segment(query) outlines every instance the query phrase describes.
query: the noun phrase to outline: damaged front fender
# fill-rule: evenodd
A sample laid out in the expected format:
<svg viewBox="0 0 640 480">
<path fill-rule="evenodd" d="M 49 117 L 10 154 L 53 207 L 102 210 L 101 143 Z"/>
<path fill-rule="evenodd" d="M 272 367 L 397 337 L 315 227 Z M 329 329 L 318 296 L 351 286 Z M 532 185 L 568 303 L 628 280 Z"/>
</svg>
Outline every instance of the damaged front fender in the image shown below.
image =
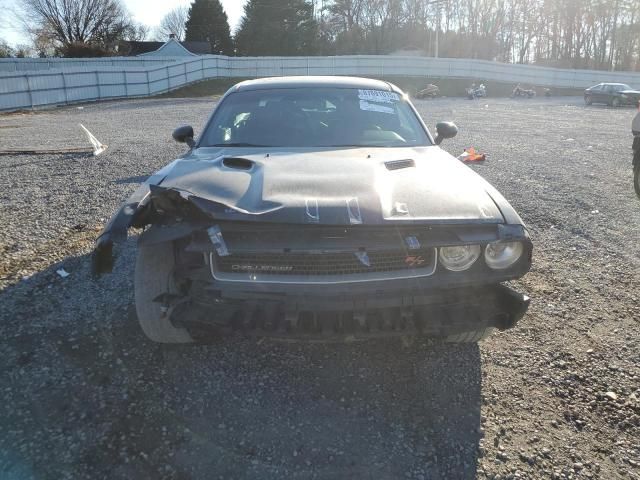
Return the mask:
<svg viewBox="0 0 640 480">
<path fill-rule="evenodd" d="M 126 240 L 128 230 L 134 223 L 134 219 L 140 208 L 149 198 L 149 185 L 145 183 L 130 197 L 112 217 L 96 240 L 92 258 L 93 271 L 95 274 L 110 273 L 113 267 L 113 248 L 114 242 L 122 242 Z"/>
<path fill-rule="evenodd" d="M 129 197 L 115 214 L 111 218 L 96 240 L 92 258 L 92 267 L 94 274 L 111 273 L 113 266 L 113 244 L 126 241 L 128 229 L 133 226 L 143 226 L 137 224 L 137 218 L 140 212 L 143 208 L 149 202 L 151 190 L 151 186 L 159 184 L 174 167 L 179 160 L 175 160 L 151 176 Z"/>
</svg>

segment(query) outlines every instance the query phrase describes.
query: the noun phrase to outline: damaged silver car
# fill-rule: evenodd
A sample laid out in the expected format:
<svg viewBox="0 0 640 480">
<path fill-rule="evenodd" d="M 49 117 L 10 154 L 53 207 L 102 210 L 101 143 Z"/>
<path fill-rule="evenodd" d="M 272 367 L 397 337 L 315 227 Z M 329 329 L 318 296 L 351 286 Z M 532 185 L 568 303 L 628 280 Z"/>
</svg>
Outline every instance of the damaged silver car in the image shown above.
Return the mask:
<svg viewBox="0 0 640 480">
<path fill-rule="evenodd" d="M 242 82 L 230 89 L 220 101 L 196 141 L 192 127 L 176 128 L 173 138 L 188 145 L 188 153 L 151 176 L 124 204 L 99 236 L 94 253 L 94 267 L 98 273 L 112 270 L 114 242 L 125 240 L 130 227 L 141 228 L 135 272 L 135 302 L 140 325 L 150 340 L 171 343 L 203 341 L 233 332 L 259 336 L 309 338 L 362 338 L 412 334 L 437 337 L 456 342 L 477 342 L 493 329 L 512 328 L 528 309 L 529 298 L 502 284 L 523 276 L 531 267 L 532 244 L 523 222 L 506 200 L 486 181 L 437 145 L 458 132 L 454 123 L 440 122 L 433 137 L 408 99 L 398 87 L 383 81 L 343 77 L 286 77 Z"/>
</svg>

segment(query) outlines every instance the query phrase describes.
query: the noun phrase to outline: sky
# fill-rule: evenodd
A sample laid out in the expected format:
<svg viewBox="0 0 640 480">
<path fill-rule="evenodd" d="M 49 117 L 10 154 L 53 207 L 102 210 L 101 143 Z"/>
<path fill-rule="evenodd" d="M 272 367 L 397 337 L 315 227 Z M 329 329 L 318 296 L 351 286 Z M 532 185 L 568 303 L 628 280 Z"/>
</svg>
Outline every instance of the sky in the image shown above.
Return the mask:
<svg viewBox="0 0 640 480">
<path fill-rule="evenodd" d="M 192 0 L 121 0 L 137 21 L 152 27 L 157 26 L 164 15 L 177 6 L 182 5 L 190 5 Z M 29 43 L 29 39 L 23 34 L 20 22 L 16 17 L 15 9 L 19 4 L 19 0 L 0 0 L 0 38 L 12 45 Z M 243 6 L 246 0 L 220 0 L 228 17 L 232 32 L 238 24 L 243 13 Z"/>
</svg>

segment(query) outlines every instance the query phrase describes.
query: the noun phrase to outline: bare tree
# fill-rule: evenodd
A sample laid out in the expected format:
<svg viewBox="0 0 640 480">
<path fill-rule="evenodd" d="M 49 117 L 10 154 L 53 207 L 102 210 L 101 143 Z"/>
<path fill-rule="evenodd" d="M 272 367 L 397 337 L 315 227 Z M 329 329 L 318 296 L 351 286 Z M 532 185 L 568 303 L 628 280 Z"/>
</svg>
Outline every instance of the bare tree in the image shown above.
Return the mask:
<svg viewBox="0 0 640 480">
<path fill-rule="evenodd" d="M 173 33 L 178 41 L 184 41 L 186 29 L 185 25 L 188 18 L 189 9 L 185 6 L 179 6 L 167 13 L 162 19 L 155 35 L 159 41 L 166 41 L 169 37 Z"/>
<path fill-rule="evenodd" d="M 134 23 L 120 0 L 21 0 L 22 8 L 25 13 L 25 20 L 31 33 L 37 32 L 40 36 L 46 34 L 55 41 L 56 50 L 65 55 L 78 53 L 95 54 L 106 53 L 114 48 L 118 41 L 132 37 L 140 37 L 140 27 Z"/>
<path fill-rule="evenodd" d="M 533 63 L 563 67 L 632 70 L 640 69 L 640 1 L 636 0 L 323 0 L 321 12 L 327 15 L 326 21 L 320 23 L 322 36 L 332 42 L 330 49 L 337 53 L 388 53 L 408 47 L 418 47 L 425 52 L 435 52 L 438 41 L 441 56 L 487 59 L 523 63 Z"/>
<path fill-rule="evenodd" d="M 0 58 L 11 57 L 15 54 L 14 50 L 7 42 L 2 39 L 0 39 Z"/>
</svg>

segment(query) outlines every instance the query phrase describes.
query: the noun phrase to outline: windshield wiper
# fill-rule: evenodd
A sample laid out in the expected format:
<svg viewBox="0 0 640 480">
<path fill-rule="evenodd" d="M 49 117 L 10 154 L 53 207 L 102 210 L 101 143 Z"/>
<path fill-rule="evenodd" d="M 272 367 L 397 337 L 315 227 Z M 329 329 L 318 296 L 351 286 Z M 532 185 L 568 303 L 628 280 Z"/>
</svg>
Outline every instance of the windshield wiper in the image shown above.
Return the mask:
<svg viewBox="0 0 640 480">
<path fill-rule="evenodd" d="M 335 148 L 344 147 L 353 147 L 362 148 L 373 147 L 377 145 L 365 145 L 357 143 L 338 143 L 340 144 L 332 145 L 320 145 L 323 147 Z"/>
<path fill-rule="evenodd" d="M 222 143 L 209 145 L 209 146 L 214 147 L 278 147 L 274 145 L 255 144 L 251 143 L 237 142 L 235 143 Z"/>
<path fill-rule="evenodd" d="M 335 148 L 346 147 L 367 148 L 386 147 L 389 145 L 375 144 L 335 144 L 333 145 L 321 145 L 321 147 Z"/>
</svg>

